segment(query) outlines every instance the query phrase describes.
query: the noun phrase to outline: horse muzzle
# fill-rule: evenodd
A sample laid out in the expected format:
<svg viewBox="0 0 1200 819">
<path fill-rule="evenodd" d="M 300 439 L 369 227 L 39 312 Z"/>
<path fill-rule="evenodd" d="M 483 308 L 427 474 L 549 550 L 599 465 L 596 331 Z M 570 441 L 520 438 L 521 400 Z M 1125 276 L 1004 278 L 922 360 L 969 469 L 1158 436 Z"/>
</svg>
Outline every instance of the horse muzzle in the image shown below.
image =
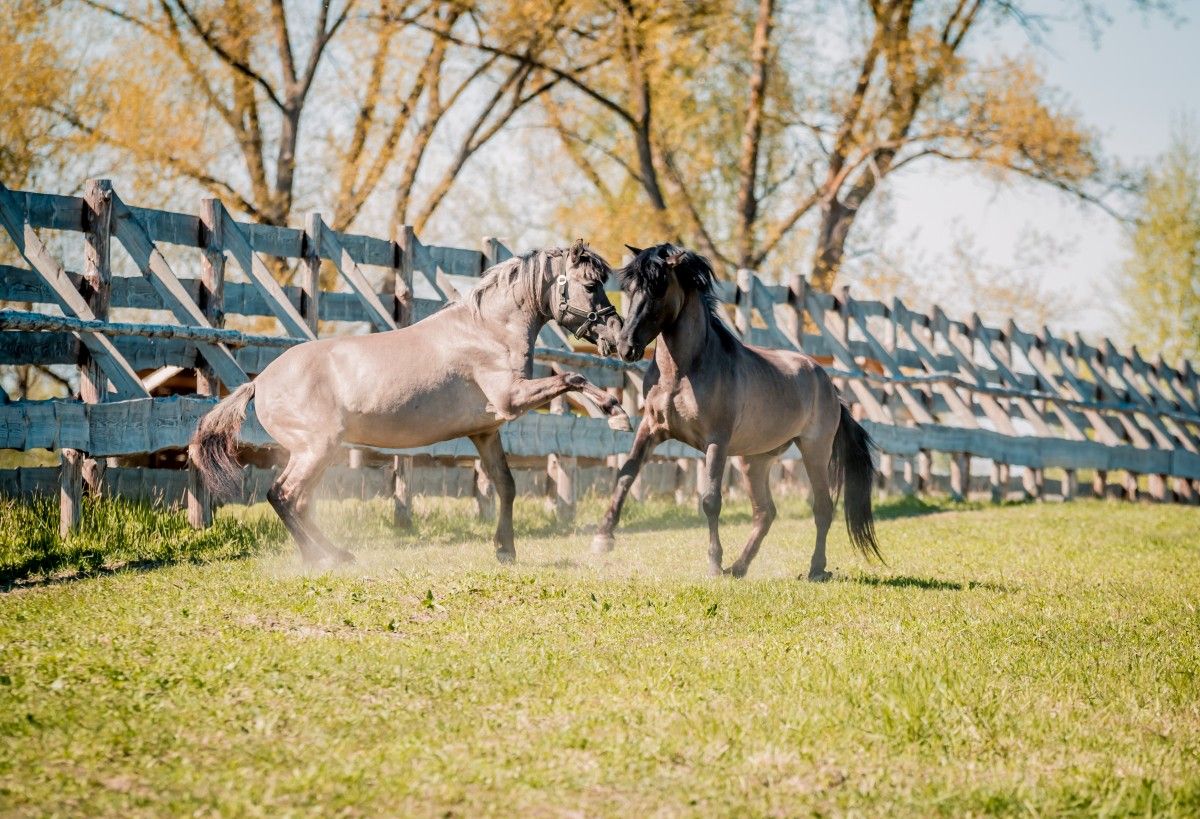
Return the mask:
<svg viewBox="0 0 1200 819">
<path fill-rule="evenodd" d="M 617 354 L 623 360 L 631 363 L 642 359 L 645 349 L 645 345 L 640 345 L 624 341 L 620 341 L 617 345 Z"/>
</svg>

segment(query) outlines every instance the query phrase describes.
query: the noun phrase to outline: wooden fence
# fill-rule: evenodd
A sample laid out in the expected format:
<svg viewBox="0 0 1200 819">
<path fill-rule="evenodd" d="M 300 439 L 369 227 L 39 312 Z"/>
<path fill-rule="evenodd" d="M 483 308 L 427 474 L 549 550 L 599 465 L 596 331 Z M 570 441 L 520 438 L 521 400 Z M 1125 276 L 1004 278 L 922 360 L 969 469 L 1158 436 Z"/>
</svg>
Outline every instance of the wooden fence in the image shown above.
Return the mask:
<svg viewBox="0 0 1200 819">
<path fill-rule="evenodd" d="M 199 216 L 128 206 L 105 180 L 91 180 L 81 198 L 15 191 L 0 185 L 0 223 L 24 264 L 0 267 L 0 302 L 27 304 L 29 309 L 0 311 L 0 364 L 79 365 L 79 395 L 69 400 L 9 401 L 0 406 L 0 449 L 60 449 L 61 467 L 0 471 L 0 493 L 60 492 L 64 533 L 78 524 L 83 487 L 186 502 L 193 525 L 207 525 L 212 506 L 195 472 L 116 467 L 114 458 L 180 449 L 219 393 L 253 377 L 287 346 L 330 333 L 387 330 L 418 321 L 468 289 L 483 270 L 511 254 L 491 237 L 477 250 L 425 245 L 406 227 L 395 241 L 333 231 L 312 213 L 302 230 L 238 222 L 214 199 L 204 200 Z M 1016 490 L 1031 498 L 1047 492 L 1047 470 L 1058 474 L 1057 495 L 1108 494 L 1110 477 L 1124 497 L 1195 502 L 1200 498 L 1200 381 L 1190 362 L 1181 370 L 1112 345 L 1025 331 L 1010 322 L 1003 328 L 909 310 L 899 299 L 887 304 L 813 291 L 800 274 L 780 286 L 743 269 L 721 288 L 735 331 L 754 344 L 809 352 L 824 362 L 881 448 L 881 489 L 909 493 L 933 490 L 944 478 L 952 495 L 971 493 L 974 458 L 995 500 Z M 570 517 L 577 492 L 608 484 L 633 435 L 610 430 L 598 409 L 584 398 L 573 398 L 507 425 L 502 437 L 517 466 L 536 468 L 519 479 L 525 490 L 548 493 L 564 517 Z M 486 510 L 490 492 L 468 441 L 460 439 L 417 450 L 373 451 L 364 457 L 383 466 L 368 470 L 361 449 L 327 482 L 354 494 L 392 496 L 398 520 L 408 516 L 413 491 L 475 495 Z M 644 364 L 632 365 L 575 352 L 555 325 L 541 334 L 535 360 L 540 374 L 571 369 L 615 393 L 636 416 Z M 695 495 L 699 453 L 673 441 L 660 446 L 642 482 L 685 498 Z M 38 231 L 83 234 L 82 270 L 68 272 Z M 262 498 L 270 472 L 248 468 L 246 500 Z M 194 394 L 163 396 L 163 384 L 194 371 Z M 265 432 L 250 418 L 242 435 L 249 444 L 270 445 Z M 131 275 L 114 275 L 112 244 L 123 248 Z M 279 285 L 275 271 L 293 268 L 293 285 Z M 780 481 L 796 474 L 794 460 L 781 468 Z M 322 289 L 322 271 L 337 281 L 336 289 Z M 1080 471 L 1091 478 L 1080 490 Z"/>
</svg>

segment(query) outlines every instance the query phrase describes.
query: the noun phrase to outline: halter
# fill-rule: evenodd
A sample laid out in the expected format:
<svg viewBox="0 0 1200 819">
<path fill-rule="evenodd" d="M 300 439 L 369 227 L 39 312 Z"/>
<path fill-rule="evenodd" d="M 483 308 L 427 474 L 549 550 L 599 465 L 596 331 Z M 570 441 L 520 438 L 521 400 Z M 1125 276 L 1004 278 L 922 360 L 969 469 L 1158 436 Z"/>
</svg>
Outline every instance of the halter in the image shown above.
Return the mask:
<svg viewBox="0 0 1200 819">
<path fill-rule="evenodd" d="M 593 325 L 599 325 L 610 316 L 615 315 L 617 310 L 611 305 L 602 308 L 598 311 L 585 311 L 570 305 L 568 295 L 568 277 L 564 274 L 559 274 L 555 283 L 558 289 L 558 315 L 553 317 L 565 330 L 578 339 L 586 341 L 595 340 L 586 338 L 586 334 Z M 562 319 L 567 314 L 584 320 L 576 329 L 572 330 L 563 323 Z"/>
</svg>

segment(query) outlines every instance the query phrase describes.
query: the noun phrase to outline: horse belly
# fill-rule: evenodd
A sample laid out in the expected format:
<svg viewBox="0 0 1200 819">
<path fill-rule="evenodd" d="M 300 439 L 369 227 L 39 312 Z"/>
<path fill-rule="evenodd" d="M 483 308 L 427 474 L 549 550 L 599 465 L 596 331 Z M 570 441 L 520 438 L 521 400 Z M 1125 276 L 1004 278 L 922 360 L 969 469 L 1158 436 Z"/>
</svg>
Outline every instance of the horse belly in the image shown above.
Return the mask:
<svg viewBox="0 0 1200 819">
<path fill-rule="evenodd" d="M 405 448 L 422 446 L 497 428 L 502 422 L 488 410 L 485 396 L 473 382 L 459 382 L 407 395 L 402 403 L 397 406 L 346 414 L 344 439 L 349 443 L 386 448 Z"/>
</svg>

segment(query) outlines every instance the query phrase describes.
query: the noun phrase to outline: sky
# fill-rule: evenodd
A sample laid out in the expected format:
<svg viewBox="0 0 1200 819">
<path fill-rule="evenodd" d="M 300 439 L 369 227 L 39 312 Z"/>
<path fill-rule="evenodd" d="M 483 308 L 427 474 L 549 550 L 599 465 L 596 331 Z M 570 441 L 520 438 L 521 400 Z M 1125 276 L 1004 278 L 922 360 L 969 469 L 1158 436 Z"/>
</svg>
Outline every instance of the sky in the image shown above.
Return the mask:
<svg viewBox="0 0 1200 819">
<path fill-rule="evenodd" d="M 922 257 L 935 258 L 948 252 L 955 232 L 971 234 L 990 262 L 1009 263 L 1015 243 L 1030 228 L 1057 236 L 1066 245 L 1049 285 L 1059 292 L 1068 292 L 1088 306 L 1081 314 L 1064 318 L 1061 323 L 1095 336 L 1114 330 L 1114 281 L 1127 246 L 1127 230 L 1112 217 L 1044 187 L 1025 182 L 1001 189 L 968 170 L 930 165 L 904 173 L 892 181 L 887 243 L 910 243 Z M 1084 122 L 1099 132 L 1105 152 L 1128 164 L 1149 162 L 1168 146 L 1174 124 L 1185 114 L 1200 119 L 1200 2 L 1180 2 L 1177 22 L 1123 7 L 1096 41 L 1080 28 L 1066 24 L 1058 27 L 1043 46 L 1034 51 L 1048 83 L 1064 92 Z M 1020 46 L 1014 33 L 1012 43 L 999 45 L 1003 50 Z"/>
</svg>

